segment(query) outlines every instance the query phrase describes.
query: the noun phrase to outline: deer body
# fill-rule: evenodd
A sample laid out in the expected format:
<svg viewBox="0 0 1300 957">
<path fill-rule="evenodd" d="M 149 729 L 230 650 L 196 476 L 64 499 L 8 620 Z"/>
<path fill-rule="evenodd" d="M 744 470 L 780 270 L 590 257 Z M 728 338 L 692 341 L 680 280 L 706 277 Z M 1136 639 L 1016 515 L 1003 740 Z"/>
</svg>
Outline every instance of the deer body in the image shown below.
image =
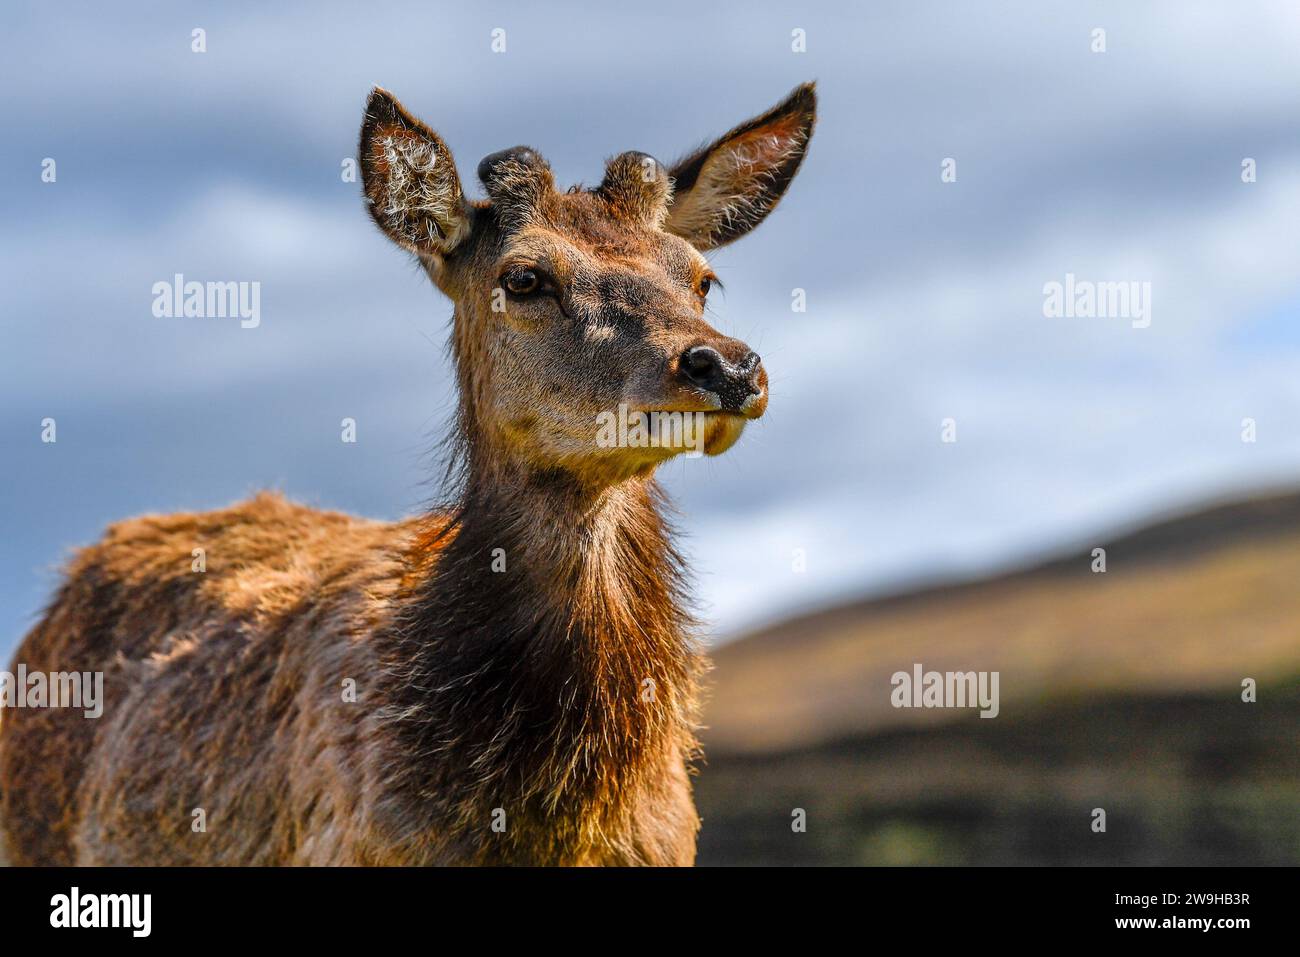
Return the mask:
<svg viewBox="0 0 1300 957">
<path fill-rule="evenodd" d="M 652 471 L 680 448 L 602 448 L 593 441 L 595 415 L 619 403 L 699 414 L 706 453 L 724 452 L 766 405 L 766 374 L 746 347 L 715 332 L 700 318 L 710 273 L 699 252 L 745 233 L 774 206 L 802 159 L 814 115 L 811 87 L 667 171 L 639 153 L 617 157 L 597 190 L 558 193 L 543 161 L 528 149 L 493 155 L 479 167 L 490 199 L 470 204 L 442 141 L 381 90 L 372 95 L 360 147 L 372 216 L 456 302 L 452 340 L 460 388 L 458 495 L 450 509 L 392 524 L 304 508 L 268 494 L 223 511 L 130 519 L 75 556 L 59 594 L 16 653 L 29 672 L 104 671 L 103 718 L 88 721 L 78 710 L 32 709 L 0 715 L 0 819 L 12 861 L 24 864 L 692 864 L 698 827 L 689 782 L 702 665 Z M 206 571 L 190 565 L 195 547 L 206 552 Z"/>
</svg>

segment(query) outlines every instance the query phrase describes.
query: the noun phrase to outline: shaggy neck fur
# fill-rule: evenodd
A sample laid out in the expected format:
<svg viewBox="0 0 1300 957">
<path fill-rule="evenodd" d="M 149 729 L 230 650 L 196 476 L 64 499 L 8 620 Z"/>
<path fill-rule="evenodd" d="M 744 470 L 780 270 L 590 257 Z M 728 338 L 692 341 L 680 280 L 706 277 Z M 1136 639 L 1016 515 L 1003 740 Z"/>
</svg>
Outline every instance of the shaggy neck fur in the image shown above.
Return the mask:
<svg viewBox="0 0 1300 957">
<path fill-rule="evenodd" d="M 492 466 L 472 453 L 462 499 L 450 522 L 431 527 L 412 555 L 412 599 L 393 638 L 389 660 L 392 720 L 410 768 L 403 786 L 421 802 L 434 802 L 440 819 L 461 822 L 460 847 L 486 862 L 572 863 L 609 851 L 627 840 L 637 792 L 660 772 L 668 756 L 677 761 L 692 749 L 697 661 L 681 591 L 681 562 L 671 547 L 653 481 L 634 479 L 606 489 L 584 488 L 564 473 L 537 473 Z M 490 830 L 495 808 L 505 811 L 505 832 Z"/>
</svg>

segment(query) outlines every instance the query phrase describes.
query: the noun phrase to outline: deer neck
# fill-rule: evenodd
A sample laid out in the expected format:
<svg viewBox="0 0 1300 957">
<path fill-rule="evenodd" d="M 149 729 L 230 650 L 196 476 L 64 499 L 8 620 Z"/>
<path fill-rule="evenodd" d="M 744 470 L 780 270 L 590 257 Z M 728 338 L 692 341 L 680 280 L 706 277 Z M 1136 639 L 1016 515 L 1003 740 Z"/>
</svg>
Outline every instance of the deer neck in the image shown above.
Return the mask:
<svg viewBox="0 0 1300 957">
<path fill-rule="evenodd" d="M 614 817 L 636 788 L 638 776 L 649 777 L 671 751 L 678 762 L 692 746 L 697 659 L 683 602 L 680 560 L 671 546 L 653 481 L 636 479 L 605 489 L 584 488 L 562 475 L 528 473 L 477 475 L 472 469 L 463 499 L 449 527 L 436 534 L 436 556 L 427 560 L 396 637 L 394 668 L 403 676 L 398 704 L 406 716 L 400 725 L 408 749 L 431 757 L 422 786 L 430 793 L 477 794 L 474 814 L 486 822 L 483 804 L 544 822 L 554 835 L 556 808 L 599 807 Z M 588 819 L 573 826 L 607 831 L 611 825 Z"/>
</svg>

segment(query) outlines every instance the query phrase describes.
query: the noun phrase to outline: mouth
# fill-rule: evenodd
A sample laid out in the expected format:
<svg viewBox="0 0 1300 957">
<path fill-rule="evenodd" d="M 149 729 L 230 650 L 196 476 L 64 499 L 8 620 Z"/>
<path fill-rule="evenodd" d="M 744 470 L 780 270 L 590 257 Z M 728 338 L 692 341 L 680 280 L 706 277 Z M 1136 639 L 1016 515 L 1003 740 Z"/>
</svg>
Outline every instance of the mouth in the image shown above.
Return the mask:
<svg viewBox="0 0 1300 957">
<path fill-rule="evenodd" d="M 703 410 L 696 408 L 658 408 L 639 410 L 628 415 L 642 415 L 648 426 L 648 433 L 655 436 L 649 443 L 659 449 L 665 457 L 686 453 L 703 454 L 715 456 L 723 453 L 736 443 L 751 417 L 741 413 L 713 409 Z"/>
<path fill-rule="evenodd" d="M 660 413 L 689 413 L 710 416 L 732 416 L 746 420 L 758 419 L 765 413 L 768 400 L 768 390 L 764 388 L 758 392 L 751 394 L 736 408 L 724 408 L 721 400 L 717 394 L 712 392 L 699 391 L 682 399 L 634 410 L 645 414 Z"/>
<path fill-rule="evenodd" d="M 725 409 L 716 393 L 702 391 L 667 401 L 630 407 L 626 413 L 628 422 L 638 419 L 644 427 L 640 436 L 650 436 L 650 440 L 628 444 L 647 445 L 657 449 L 660 460 L 684 453 L 714 456 L 724 453 L 738 441 L 748 422 L 763 415 L 767 402 L 766 388 L 744 401 L 738 409 Z"/>
</svg>

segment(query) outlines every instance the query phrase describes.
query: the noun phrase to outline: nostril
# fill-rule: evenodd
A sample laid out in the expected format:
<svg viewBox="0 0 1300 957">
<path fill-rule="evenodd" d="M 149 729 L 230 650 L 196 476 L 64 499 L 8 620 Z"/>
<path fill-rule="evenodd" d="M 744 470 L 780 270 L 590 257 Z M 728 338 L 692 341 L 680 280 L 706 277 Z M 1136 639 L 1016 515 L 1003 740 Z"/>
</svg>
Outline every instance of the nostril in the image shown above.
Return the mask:
<svg viewBox="0 0 1300 957">
<path fill-rule="evenodd" d="M 711 390 L 716 389 L 722 378 L 724 361 L 720 353 L 708 346 L 696 346 L 686 351 L 681 358 L 680 367 L 682 374 L 695 385 Z"/>
<path fill-rule="evenodd" d="M 761 362 L 761 358 L 757 353 L 750 351 L 739 364 L 737 368 L 740 373 L 748 377 L 753 385 L 757 387 L 758 372 Z"/>
</svg>

